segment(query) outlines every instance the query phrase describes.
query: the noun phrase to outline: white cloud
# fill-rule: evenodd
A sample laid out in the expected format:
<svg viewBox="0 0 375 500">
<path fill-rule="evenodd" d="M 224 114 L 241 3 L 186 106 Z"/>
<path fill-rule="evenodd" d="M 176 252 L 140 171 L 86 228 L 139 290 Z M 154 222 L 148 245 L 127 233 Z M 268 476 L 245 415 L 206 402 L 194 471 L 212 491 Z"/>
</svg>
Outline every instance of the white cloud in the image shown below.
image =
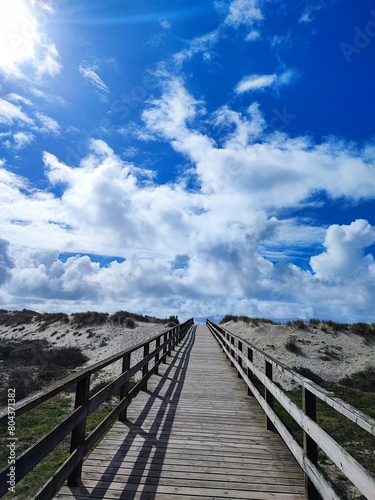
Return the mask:
<svg viewBox="0 0 375 500">
<path fill-rule="evenodd" d="M 25 62 L 34 58 L 36 45 L 40 42 L 41 37 L 38 31 L 36 22 L 23 1 L 19 0 L 14 0 L 11 2 L 2 2 L 0 6 L 0 68 L 7 76 L 21 77 L 22 73 L 19 67 Z"/>
<path fill-rule="evenodd" d="M 96 64 L 89 64 L 84 62 L 79 65 L 79 71 L 86 81 L 93 85 L 99 93 L 99 95 L 104 96 L 109 93 L 109 89 L 97 73 L 98 68 Z"/>
<path fill-rule="evenodd" d="M 254 41 L 259 39 L 261 35 L 260 36 L 260 32 L 256 30 L 252 30 L 245 38 L 245 41 L 250 42 Z"/>
<path fill-rule="evenodd" d="M 108 310 L 123 308 L 163 316 L 171 314 L 200 317 L 232 311 L 237 314 L 286 318 L 312 315 L 343 320 L 365 319 L 374 321 L 373 303 L 374 289 L 374 259 L 365 249 L 375 241 L 374 228 L 366 221 L 356 221 L 346 226 L 331 226 L 327 230 L 314 226 L 313 221 L 283 219 L 284 209 L 308 205 L 314 193 L 324 190 L 332 199 L 360 200 L 375 197 L 375 149 L 368 146 L 361 149 L 332 138 L 320 144 L 304 137 L 291 138 L 285 134 L 267 132 L 267 124 L 257 103 L 241 114 L 226 106 L 209 115 L 203 104 L 186 90 L 181 79 L 167 83 L 161 98 L 150 101 L 143 114 L 145 132 L 165 141 L 189 162 L 190 168 L 181 182 L 158 185 L 153 182 L 148 172 L 123 159 L 103 140 L 91 140 L 89 152 L 78 165 L 70 166 L 48 152 L 43 153 L 48 191 L 38 190 L 2 166 L 0 170 L 1 235 L 12 243 L 5 252 L 14 267 L 7 266 L 7 280 L 2 285 L 2 291 L 24 307 L 39 301 L 47 309 L 101 308 Z M 86 254 L 117 255 L 127 260 L 101 267 Z M 301 255 L 310 262 L 311 271 L 289 264 L 290 257 Z M 57 258 L 60 251 L 80 254 L 63 262 Z M 220 141 L 206 132 L 219 129 Z M 191 189 L 190 179 L 200 188 Z M 51 188 L 57 185 L 59 196 Z"/>
<path fill-rule="evenodd" d="M 204 110 L 201 103 L 195 100 L 184 88 L 180 81 L 174 80 L 167 88 L 162 98 L 155 100 L 142 115 L 148 130 L 169 141 L 175 150 L 187 156 L 196 166 L 196 173 L 203 189 L 214 192 L 227 191 L 245 193 L 255 203 L 262 207 L 279 207 L 296 206 L 317 190 L 325 190 L 334 198 L 347 196 L 354 200 L 375 196 L 375 172 L 368 158 L 362 160 L 360 152 L 355 152 L 351 146 L 333 139 L 320 144 L 314 144 L 307 138 L 302 137 L 294 138 L 278 133 L 263 135 L 262 140 L 256 140 L 261 134 L 259 129 L 265 122 L 255 107 L 251 109 L 249 117 L 225 109 L 225 116 L 232 119 L 233 131 L 221 148 L 215 146 L 215 141 L 209 136 L 201 133 L 193 125 L 195 119 L 198 124 Z M 217 112 L 213 118 L 217 121 Z"/>
<path fill-rule="evenodd" d="M 11 276 L 11 269 L 15 266 L 9 252 L 10 242 L 0 237 L 0 285 L 7 281 Z"/>
<path fill-rule="evenodd" d="M 0 69 L 7 77 L 25 80 L 30 80 L 34 78 L 40 81 L 46 75 L 52 77 L 56 76 L 61 70 L 58 51 L 47 35 L 39 27 L 36 20 L 37 11 L 33 13 L 29 10 L 25 2 L 21 0 L 12 0 L 12 2 L 2 2 L 0 5 Z M 52 4 L 45 2 L 33 2 L 33 7 L 52 14 L 52 10 L 48 7 Z M 25 65 L 29 65 L 34 73 L 33 75 Z"/>
<path fill-rule="evenodd" d="M 365 255 L 364 250 L 375 242 L 375 228 L 370 225 L 366 220 L 359 219 L 348 225 L 333 225 L 328 228 L 324 243 L 327 251 L 310 259 L 310 265 L 318 278 L 339 281 L 346 281 L 352 278 L 357 279 L 363 277 L 367 279 L 371 276 L 375 279 L 375 265 L 373 256 L 370 254 Z"/>
<path fill-rule="evenodd" d="M 36 112 L 36 116 L 39 121 L 41 125 L 36 127 L 39 132 L 42 133 L 48 133 L 52 134 L 57 135 L 60 133 L 60 127 L 57 121 L 50 117 L 42 113 Z"/>
<path fill-rule="evenodd" d="M 165 29 L 167 29 L 171 28 L 171 23 L 166 19 L 161 19 L 160 21 L 160 25 Z"/>
<path fill-rule="evenodd" d="M 45 75 L 52 77 L 54 77 L 60 73 L 62 68 L 62 64 L 60 62 L 60 57 L 55 45 L 52 43 L 45 43 L 42 48 L 36 64 L 36 75 L 38 79 L 43 79 Z"/>
<path fill-rule="evenodd" d="M 11 93 L 6 95 L 6 99 L 9 101 L 16 102 L 16 103 L 20 102 L 24 104 L 29 106 L 33 106 L 33 103 L 28 99 L 23 96 L 20 95 L 15 93 Z"/>
<path fill-rule="evenodd" d="M 323 8 L 323 4 L 317 4 L 315 5 L 311 5 L 306 7 L 303 14 L 302 15 L 299 20 L 299 23 L 303 23 L 307 24 L 313 22 L 314 18 L 313 14 Z"/>
<path fill-rule="evenodd" d="M 37 88 L 34 87 L 30 89 L 31 93 L 38 98 L 42 99 L 50 103 L 56 103 L 61 105 L 65 105 L 66 101 L 61 96 L 48 93 Z"/>
<path fill-rule="evenodd" d="M 242 79 L 238 84 L 235 89 L 236 93 L 243 93 L 252 90 L 257 90 L 265 88 L 271 86 L 275 82 L 276 78 L 275 73 L 270 75 L 250 75 Z"/>
<path fill-rule="evenodd" d="M 258 0 L 234 0 L 229 6 L 229 11 L 227 16 L 225 20 L 225 24 L 232 26 L 236 28 L 241 25 L 251 26 L 257 21 L 261 20 L 263 16 L 261 10 L 258 5 L 259 4 Z"/>
<path fill-rule="evenodd" d="M 15 122 L 19 122 L 28 124 L 32 124 L 33 120 L 27 115 L 22 111 L 21 107 L 15 105 L 10 102 L 0 98 L 0 122 L 7 125 L 11 125 L 15 123 Z"/>
<path fill-rule="evenodd" d="M 285 70 L 282 74 L 258 75 L 254 74 L 245 77 L 239 82 L 235 88 L 235 93 L 242 93 L 250 91 L 259 90 L 269 87 L 279 87 L 285 85 L 289 85 L 296 77 L 295 71 L 291 70 Z"/>
<path fill-rule="evenodd" d="M 195 38 L 187 43 L 187 47 L 177 53 L 173 57 L 175 62 L 179 65 L 192 58 L 195 54 L 203 53 L 203 56 L 206 61 L 209 61 L 212 47 L 217 44 L 220 38 L 220 32 L 217 30 L 215 30 Z"/>
<path fill-rule="evenodd" d="M 18 132 L 13 135 L 15 145 L 15 149 L 19 150 L 31 143 L 34 139 L 34 138 L 33 134 L 24 132 Z"/>
<path fill-rule="evenodd" d="M 32 5 L 35 6 L 35 5 L 42 9 L 42 10 L 51 14 L 55 12 L 55 7 L 53 3 L 49 1 L 39 0 L 31 0 Z"/>
</svg>

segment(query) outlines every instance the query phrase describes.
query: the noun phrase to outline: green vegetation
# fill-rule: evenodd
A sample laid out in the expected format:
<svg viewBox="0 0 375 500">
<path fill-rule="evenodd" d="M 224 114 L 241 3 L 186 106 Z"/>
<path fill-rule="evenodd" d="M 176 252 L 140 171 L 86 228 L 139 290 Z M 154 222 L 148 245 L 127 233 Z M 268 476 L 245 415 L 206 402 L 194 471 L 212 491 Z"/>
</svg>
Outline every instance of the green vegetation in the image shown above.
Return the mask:
<svg viewBox="0 0 375 500">
<path fill-rule="evenodd" d="M 258 326 L 260 322 L 261 323 L 276 324 L 281 324 L 276 322 L 272 320 L 265 318 L 251 317 L 243 316 L 229 315 L 225 315 L 222 319 L 219 324 L 223 324 L 228 322 L 231 321 L 242 321 L 246 323 L 251 323 L 255 325 L 253 326 Z"/>
<path fill-rule="evenodd" d="M 38 314 L 34 311 L 24 309 L 21 311 L 17 311 L 11 312 L 3 310 L 0 311 L 0 325 L 3 325 L 7 327 L 12 326 L 16 327 L 22 324 L 30 324 Z"/>
<path fill-rule="evenodd" d="M 324 384 L 324 380 L 318 375 L 313 372 L 313 371 L 306 367 L 307 368 L 300 366 L 302 367 L 293 367 L 293 370 L 300 374 L 301 375 L 309 379 L 317 384 L 322 386 Z"/>
<path fill-rule="evenodd" d="M 306 326 L 305 322 L 301 319 L 296 319 L 298 320 L 290 321 L 286 322 L 286 326 L 296 327 L 298 329 L 304 329 Z"/>
<path fill-rule="evenodd" d="M 108 313 L 102 313 L 91 311 L 86 312 L 80 312 L 72 314 L 72 323 L 78 328 L 89 327 L 95 325 L 100 325 L 105 324 L 108 318 Z"/>
<path fill-rule="evenodd" d="M 49 432 L 65 418 L 69 415 L 73 407 L 72 398 L 66 395 L 59 395 L 44 403 L 36 408 L 17 418 L 16 431 L 18 439 L 17 444 L 17 456 L 25 451 L 39 439 Z M 43 485 L 57 470 L 69 456 L 70 444 L 70 437 L 68 436 L 29 473 L 17 484 L 17 500 L 28 500 L 33 497 Z M 86 435 L 93 431 L 98 424 L 106 417 L 116 404 L 115 398 L 98 407 L 100 408 L 87 418 Z M 0 437 L 0 468 L 6 465 L 8 458 L 8 449 L 6 448 L 5 437 Z M 95 387 L 92 392 L 96 393 L 100 387 Z M 3 498 L 10 498 L 13 496 L 8 494 Z"/>
<path fill-rule="evenodd" d="M 287 350 L 296 354 L 298 354 L 300 353 L 300 349 L 295 339 L 290 338 L 284 344 Z"/>
<path fill-rule="evenodd" d="M 81 312 L 73 313 L 71 321 L 76 328 L 90 327 L 104 324 L 109 321 L 123 325 L 128 323 L 130 328 L 135 325 L 134 321 L 150 323 L 169 323 L 170 326 L 178 325 L 179 321 L 178 317 L 173 315 L 167 318 L 162 319 L 150 316 L 133 313 L 126 311 L 119 311 L 111 315 L 106 313 L 91 311 Z M 49 326 L 57 322 L 64 323 L 70 323 L 69 315 L 62 313 L 39 313 L 35 311 L 24 309 L 21 311 L 9 311 L 0 309 L 0 325 L 7 327 L 18 327 L 22 325 L 34 323 L 40 323 L 38 330 L 43 331 Z"/>
<path fill-rule="evenodd" d="M 361 322 L 351 324 L 350 328 L 352 332 L 358 335 L 365 336 L 375 335 L 375 324 L 369 324 Z"/>
<path fill-rule="evenodd" d="M 144 322 L 149 323 L 165 323 L 170 322 L 171 326 L 180 324 L 177 316 L 170 316 L 169 318 L 161 319 L 153 317 L 147 315 L 143 315 L 127 312 L 129 311 L 118 311 L 107 318 L 112 322 L 116 324 L 124 325 L 131 328 L 133 324 L 135 325 L 134 321 Z M 132 323 L 131 320 L 133 320 L 133 323 Z"/>
<path fill-rule="evenodd" d="M 362 322 L 352 323 L 354 324 L 337 322 L 330 320 L 321 320 L 317 318 L 311 318 L 306 322 L 301 319 L 292 320 L 285 323 L 286 326 L 296 328 L 302 330 L 306 329 L 307 327 L 320 328 L 328 333 L 330 332 L 334 333 L 345 330 L 360 336 L 364 337 L 365 342 L 368 342 L 375 337 L 375 323 L 370 324 Z M 241 315 L 241 316 L 226 314 L 221 320 L 219 324 L 224 324 L 230 321 L 236 322 L 241 321 L 246 323 L 250 323 L 257 327 L 260 323 L 270 324 L 282 324 L 266 318 L 253 318 Z"/>
<path fill-rule="evenodd" d="M 375 450 L 375 438 L 358 426 L 317 398 L 317 423 L 363 466 L 373 474 L 375 474 L 375 464 L 371 450 Z M 297 372 L 322 386 L 325 390 L 332 391 L 335 395 L 371 417 L 375 419 L 375 367 L 374 366 L 345 378 L 338 383 L 332 383 L 324 382 L 319 375 L 306 368 L 293 368 Z M 289 414 L 276 400 L 274 406 L 276 413 L 301 446 L 303 442 L 303 433 L 299 426 Z M 338 481 L 335 486 L 340 497 L 344 500 L 349 498 L 347 491 L 349 481 L 338 472 L 334 478 Z M 330 462 L 323 452 L 319 451 L 319 465 L 328 476 L 333 477 L 327 466 Z M 294 403 L 300 408 L 302 407 L 301 389 L 286 392 Z"/>
<path fill-rule="evenodd" d="M 53 347 L 45 340 L 3 341 L 0 341 L 0 360 L 2 368 L 2 378 L 3 382 L 0 391 L 0 405 L 6 404 L 6 391 L 5 387 L 10 387 L 15 388 L 18 400 L 22 399 L 41 388 L 51 381 L 62 378 L 68 374 L 68 371 L 85 363 L 88 359 L 78 347 L 63 347 L 59 348 Z"/>
<path fill-rule="evenodd" d="M 368 366 L 365 370 L 356 373 L 350 376 L 348 376 L 340 380 L 340 384 L 355 389 L 362 391 L 375 393 L 375 366 Z"/>
</svg>

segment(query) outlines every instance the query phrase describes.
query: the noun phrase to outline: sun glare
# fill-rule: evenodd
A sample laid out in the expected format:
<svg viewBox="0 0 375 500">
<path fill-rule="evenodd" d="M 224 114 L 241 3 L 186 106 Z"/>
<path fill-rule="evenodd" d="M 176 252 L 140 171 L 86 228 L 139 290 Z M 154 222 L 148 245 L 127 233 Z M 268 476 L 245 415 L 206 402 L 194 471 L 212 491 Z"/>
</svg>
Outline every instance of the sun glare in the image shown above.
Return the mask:
<svg viewBox="0 0 375 500">
<path fill-rule="evenodd" d="M 34 56 L 35 44 L 39 41 L 40 37 L 37 30 L 37 24 L 26 4 L 21 0 L 0 0 L 0 67 L 7 71 L 16 72 L 18 65 L 30 59 Z"/>
</svg>

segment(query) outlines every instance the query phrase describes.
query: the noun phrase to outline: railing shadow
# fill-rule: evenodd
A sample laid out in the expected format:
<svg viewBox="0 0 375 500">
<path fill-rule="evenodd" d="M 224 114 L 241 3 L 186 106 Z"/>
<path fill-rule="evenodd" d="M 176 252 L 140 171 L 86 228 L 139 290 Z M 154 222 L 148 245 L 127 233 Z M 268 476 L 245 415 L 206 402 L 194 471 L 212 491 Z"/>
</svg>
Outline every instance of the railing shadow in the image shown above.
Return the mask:
<svg viewBox="0 0 375 500">
<path fill-rule="evenodd" d="M 135 422 L 126 421 L 122 423 L 129 429 L 123 442 L 109 463 L 101 478 L 90 493 L 83 485 L 71 489 L 72 493 L 76 494 L 76 498 L 102 498 L 112 482 L 118 483 L 115 478 L 130 452 L 134 453 L 134 443 L 137 437 L 141 437 L 144 441 L 139 450 L 135 459 L 126 461 L 128 476 L 122 490 L 117 498 L 131 500 L 137 495 L 142 499 L 151 499 L 155 498 L 171 432 L 179 401 L 184 384 L 192 348 L 195 341 L 196 325 L 184 339 L 178 351 L 171 361 L 153 392 L 147 391 L 149 398 Z M 156 412 L 153 419 L 150 415 L 152 411 Z"/>
</svg>

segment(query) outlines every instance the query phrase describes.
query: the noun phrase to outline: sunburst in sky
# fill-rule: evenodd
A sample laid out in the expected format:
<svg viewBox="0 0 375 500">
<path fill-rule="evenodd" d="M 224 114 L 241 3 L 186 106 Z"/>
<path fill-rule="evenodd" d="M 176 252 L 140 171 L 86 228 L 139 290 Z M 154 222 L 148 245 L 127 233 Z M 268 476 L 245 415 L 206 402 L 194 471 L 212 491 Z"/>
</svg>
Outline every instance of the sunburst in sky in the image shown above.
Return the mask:
<svg viewBox="0 0 375 500">
<path fill-rule="evenodd" d="M 4 2 L 0 3 L 0 56 L 1 66 L 9 71 L 16 71 L 17 66 L 31 59 L 35 56 L 35 46 L 40 39 L 36 22 L 27 5 L 20 0 L 13 0 L 10 2 Z"/>
<path fill-rule="evenodd" d="M 375 48 L 375 1 L 332 0 L 284 2 L 272 0 L 142 1 L 14 0 L 0 3 L 0 308 L 29 308 L 41 311 L 113 310 L 124 309 L 145 314 L 216 319 L 227 313 L 269 317 L 279 320 L 316 317 L 348 321 L 375 321 L 375 169 L 373 80 Z"/>
</svg>

